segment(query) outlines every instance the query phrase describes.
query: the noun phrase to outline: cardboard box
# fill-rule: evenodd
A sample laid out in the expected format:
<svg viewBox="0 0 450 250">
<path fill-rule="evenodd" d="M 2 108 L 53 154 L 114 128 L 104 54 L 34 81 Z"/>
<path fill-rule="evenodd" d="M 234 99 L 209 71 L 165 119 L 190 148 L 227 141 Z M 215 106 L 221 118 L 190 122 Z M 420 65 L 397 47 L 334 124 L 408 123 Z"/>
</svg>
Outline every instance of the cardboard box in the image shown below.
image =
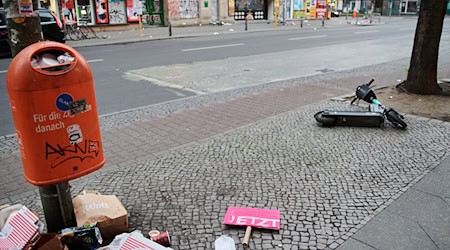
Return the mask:
<svg viewBox="0 0 450 250">
<path fill-rule="evenodd" d="M 36 243 L 35 243 L 29 248 L 32 250 L 67 250 L 68 248 L 63 245 L 61 241 L 55 233 L 49 233 L 47 234 L 43 234 Z"/>
<path fill-rule="evenodd" d="M 22 249 L 28 244 L 34 241 L 40 236 L 38 222 L 39 224 L 39 218 L 34 214 L 30 210 L 23 205 L 18 211 L 11 214 L 4 225 L 1 229 L 0 234 L 0 245 L 2 249 Z"/>
<path fill-rule="evenodd" d="M 173 249 L 161 245 L 151 240 L 146 238 L 139 231 L 135 231 L 131 233 L 124 233 L 116 236 L 109 246 L 101 247 L 99 250 L 130 250 L 140 249 L 163 250 L 173 250 Z"/>
</svg>

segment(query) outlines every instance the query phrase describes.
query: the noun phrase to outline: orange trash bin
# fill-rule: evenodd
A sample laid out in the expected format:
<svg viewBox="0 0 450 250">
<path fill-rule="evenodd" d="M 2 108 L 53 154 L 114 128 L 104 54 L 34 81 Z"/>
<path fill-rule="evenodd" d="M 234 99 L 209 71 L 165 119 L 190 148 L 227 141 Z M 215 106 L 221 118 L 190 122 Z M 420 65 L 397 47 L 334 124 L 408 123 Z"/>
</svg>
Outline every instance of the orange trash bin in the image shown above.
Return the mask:
<svg viewBox="0 0 450 250">
<path fill-rule="evenodd" d="M 12 61 L 7 73 L 6 82 L 9 99 L 23 165 L 25 179 L 32 184 L 39 186 L 57 184 L 77 178 L 92 172 L 102 167 L 105 162 L 103 154 L 92 72 L 86 60 L 74 49 L 61 43 L 45 41 L 33 44 L 22 50 Z"/>
</svg>

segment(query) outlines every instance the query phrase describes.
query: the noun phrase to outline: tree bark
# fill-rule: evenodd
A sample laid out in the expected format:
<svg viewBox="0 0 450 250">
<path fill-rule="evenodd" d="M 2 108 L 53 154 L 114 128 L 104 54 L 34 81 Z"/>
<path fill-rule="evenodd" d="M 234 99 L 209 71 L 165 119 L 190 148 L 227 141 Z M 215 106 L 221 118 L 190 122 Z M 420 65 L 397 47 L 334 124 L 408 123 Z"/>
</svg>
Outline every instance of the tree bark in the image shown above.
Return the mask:
<svg viewBox="0 0 450 250">
<path fill-rule="evenodd" d="M 441 89 L 437 83 L 437 67 L 440 41 L 447 2 L 446 0 L 421 0 L 420 12 L 415 34 L 413 49 L 407 79 L 396 87 L 398 88 L 416 94 L 426 95 L 437 94 L 441 93 Z"/>
<path fill-rule="evenodd" d="M 5 1 L 5 8 L 7 15 L 7 26 L 10 42 L 12 52 L 12 56 L 15 57 L 21 50 L 30 45 L 34 43 L 42 40 L 42 32 L 40 23 L 40 19 L 38 13 L 38 2 L 35 0 L 33 0 L 33 12 L 29 14 L 21 14 L 19 10 L 19 1 L 13 1 Z"/>
</svg>

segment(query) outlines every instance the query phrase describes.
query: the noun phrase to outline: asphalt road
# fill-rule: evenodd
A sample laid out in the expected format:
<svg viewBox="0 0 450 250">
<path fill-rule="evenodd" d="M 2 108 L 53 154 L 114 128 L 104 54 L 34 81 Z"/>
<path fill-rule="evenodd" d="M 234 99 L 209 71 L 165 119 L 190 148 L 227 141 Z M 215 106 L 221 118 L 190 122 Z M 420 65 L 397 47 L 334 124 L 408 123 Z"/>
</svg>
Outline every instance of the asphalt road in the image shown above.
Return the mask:
<svg viewBox="0 0 450 250">
<path fill-rule="evenodd" d="M 402 19 L 397 22 L 391 22 L 387 25 L 369 26 L 346 26 L 329 29 L 305 30 L 300 33 L 294 30 L 230 34 L 214 36 L 150 41 L 136 43 L 77 48 L 78 50 L 90 63 L 94 76 L 99 114 L 105 114 L 173 100 L 201 93 L 218 91 L 222 90 L 218 85 L 205 87 L 195 85 L 196 80 L 207 79 L 203 75 L 211 76 L 211 72 L 214 71 L 213 77 L 231 82 L 231 80 L 224 77 L 231 74 L 227 69 L 240 62 L 248 62 L 250 67 L 256 63 L 274 69 L 264 81 L 256 81 L 261 84 L 282 78 L 284 75 L 293 78 L 332 68 L 336 70 L 353 68 L 397 60 L 410 57 L 416 22 L 417 19 Z M 7 98 L 5 83 L 0 88 L 0 135 L 14 134 Z M 192 70 L 196 75 L 186 75 L 173 85 L 168 77 L 177 65 L 184 65 L 184 70 Z M 0 59 L 0 81 L 4 83 L 7 70 L 11 59 Z M 144 77 L 130 79 L 126 74 L 140 69 Z M 443 37 L 442 41 L 447 40 L 450 33 L 450 25 L 444 25 Z M 292 75 L 292 63 L 301 70 Z M 231 85 L 226 89 L 243 87 L 241 85 Z M 200 65 L 201 69 L 193 70 L 194 65 Z M 217 82 L 222 86 L 229 82 Z M 317 66 L 306 70 L 308 65 Z M 190 82 L 189 87 L 182 84 Z M 297 58 L 294 62 L 291 58 Z"/>
</svg>

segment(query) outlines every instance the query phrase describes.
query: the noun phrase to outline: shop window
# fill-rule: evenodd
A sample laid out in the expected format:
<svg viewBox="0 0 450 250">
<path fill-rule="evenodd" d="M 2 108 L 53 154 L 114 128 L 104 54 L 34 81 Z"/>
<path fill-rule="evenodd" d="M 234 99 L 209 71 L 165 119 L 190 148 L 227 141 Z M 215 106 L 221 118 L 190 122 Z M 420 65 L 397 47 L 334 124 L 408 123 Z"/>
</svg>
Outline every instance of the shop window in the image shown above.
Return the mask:
<svg viewBox="0 0 450 250">
<path fill-rule="evenodd" d="M 408 2 L 407 12 L 413 12 L 413 13 L 417 11 L 417 2 Z"/>
<path fill-rule="evenodd" d="M 2 26 L 6 25 L 6 19 L 4 13 L 5 12 L 0 12 L 0 26 Z"/>
</svg>

